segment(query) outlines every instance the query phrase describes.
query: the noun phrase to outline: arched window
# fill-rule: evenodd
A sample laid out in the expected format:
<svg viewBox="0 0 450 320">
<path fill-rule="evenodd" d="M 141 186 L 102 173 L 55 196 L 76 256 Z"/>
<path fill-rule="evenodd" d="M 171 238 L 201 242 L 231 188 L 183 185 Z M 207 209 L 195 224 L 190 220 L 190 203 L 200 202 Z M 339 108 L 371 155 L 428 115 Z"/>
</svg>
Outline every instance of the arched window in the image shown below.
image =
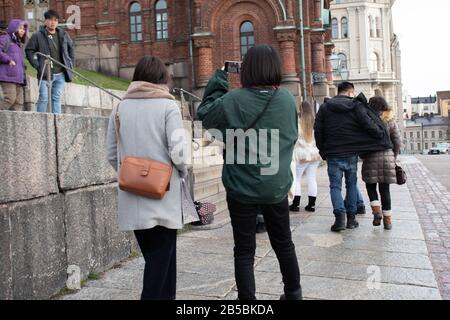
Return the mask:
<svg viewBox="0 0 450 320">
<path fill-rule="evenodd" d="M 158 0 L 155 5 L 156 19 L 156 39 L 159 40 L 163 40 L 168 39 L 168 16 L 167 1 L 163 0 Z"/>
<path fill-rule="evenodd" d="M 242 60 L 250 48 L 254 47 L 255 43 L 254 32 L 254 28 L 253 24 L 249 21 L 244 21 L 246 22 L 243 22 L 240 28 L 240 40 L 241 56 Z"/>
<path fill-rule="evenodd" d="M 334 39 L 338 39 L 339 37 L 338 22 L 337 18 L 333 18 L 332 21 L 332 38 Z"/>
<path fill-rule="evenodd" d="M 343 70 L 348 70 L 347 58 L 345 54 L 343 53 L 339 53 L 338 56 L 340 60 L 340 69 Z"/>
<path fill-rule="evenodd" d="M 370 14 L 369 19 L 369 23 L 370 37 L 375 37 L 374 19 L 373 18 Z"/>
<path fill-rule="evenodd" d="M 142 31 L 142 18 L 141 5 L 137 2 L 135 2 L 131 4 L 130 9 L 130 38 L 131 42 L 139 42 L 143 40 Z"/>
<path fill-rule="evenodd" d="M 341 26 L 342 38 L 348 38 L 349 36 L 348 23 L 348 19 L 345 17 L 344 16 L 341 20 Z"/>
<path fill-rule="evenodd" d="M 380 38 L 382 37 L 381 26 L 381 21 L 380 17 L 376 17 L 376 35 L 379 39 Z"/>
<path fill-rule="evenodd" d="M 372 72 L 380 71 L 378 70 L 380 69 L 379 62 L 379 57 L 377 53 L 373 52 L 371 55 L 370 64 L 371 68 L 370 68 Z"/>
</svg>

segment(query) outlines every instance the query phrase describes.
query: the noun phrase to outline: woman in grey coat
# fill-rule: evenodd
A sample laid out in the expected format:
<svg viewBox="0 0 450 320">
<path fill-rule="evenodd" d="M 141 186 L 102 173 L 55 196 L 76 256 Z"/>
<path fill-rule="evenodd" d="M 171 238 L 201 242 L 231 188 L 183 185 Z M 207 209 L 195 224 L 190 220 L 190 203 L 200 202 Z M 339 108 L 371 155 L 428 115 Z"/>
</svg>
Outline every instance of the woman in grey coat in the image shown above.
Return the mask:
<svg viewBox="0 0 450 320">
<path fill-rule="evenodd" d="M 108 148 L 108 158 L 111 164 L 116 170 L 120 172 L 119 157 L 123 159 L 127 156 L 144 158 L 154 160 L 173 165 L 178 170 L 173 170 L 171 181 L 171 187 L 162 200 L 155 200 L 119 190 L 119 227 L 121 231 L 134 231 L 145 260 L 144 285 L 141 299 L 146 300 L 170 300 L 175 299 L 176 289 L 176 244 L 177 230 L 183 227 L 181 191 L 181 180 L 187 173 L 184 149 L 186 143 L 180 110 L 169 90 L 167 85 L 169 78 L 167 70 L 163 62 L 155 57 L 145 57 L 137 65 L 133 80 L 124 98 L 119 107 L 120 127 L 120 150 L 118 150 L 115 128 L 115 111 L 110 118 L 107 140 Z"/>
<path fill-rule="evenodd" d="M 381 220 L 383 220 L 384 228 L 389 230 L 392 229 L 392 216 L 391 205 L 390 184 L 394 184 L 397 182 L 396 175 L 396 161 L 401 149 L 401 139 L 399 130 L 394 118 L 394 113 L 383 97 L 372 97 L 369 102 L 370 107 L 379 113 L 381 118 L 386 126 L 390 136 L 393 145 L 393 149 L 371 153 L 363 156 L 362 177 L 366 185 L 374 217 L 373 226 L 381 226 Z M 379 198 L 377 191 L 377 185 L 378 185 L 380 196 Z M 379 200 L 381 198 L 381 204 Z"/>
</svg>

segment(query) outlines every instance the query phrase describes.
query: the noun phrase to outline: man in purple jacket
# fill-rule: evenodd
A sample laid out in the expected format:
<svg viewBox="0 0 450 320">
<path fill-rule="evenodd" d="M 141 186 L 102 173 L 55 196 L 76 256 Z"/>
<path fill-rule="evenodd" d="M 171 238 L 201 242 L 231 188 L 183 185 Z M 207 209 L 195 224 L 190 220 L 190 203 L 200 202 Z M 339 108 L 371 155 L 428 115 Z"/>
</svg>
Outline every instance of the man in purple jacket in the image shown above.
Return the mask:
<svg viewBox="0 0 450 320">
<path fill-rule="evenodd" d="M 14 110 L 16 111 L 23 110 L 24 96 L 24 92 L 23 88 L 26 84 L 26 76 L 24 60 L 24 53 L 22 47 L 26 40 L 28 25 L 26 21 L 16 19 L 11 21 L 6 34 L 0 36 L 0 86 L 3 92 L 3 97 L 0 101 L 0 110 Z"/>
</svg>

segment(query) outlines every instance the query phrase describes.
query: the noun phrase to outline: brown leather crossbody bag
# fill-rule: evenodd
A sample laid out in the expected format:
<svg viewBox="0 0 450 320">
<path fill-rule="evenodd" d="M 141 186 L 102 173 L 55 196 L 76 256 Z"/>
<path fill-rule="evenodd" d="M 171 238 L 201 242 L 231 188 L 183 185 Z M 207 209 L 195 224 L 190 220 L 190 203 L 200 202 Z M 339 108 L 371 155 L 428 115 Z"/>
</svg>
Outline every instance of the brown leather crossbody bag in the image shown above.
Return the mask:
<svg viewBox="0 0 450 320">
<path fill-rule="evenodd" d="M 121 190 L 145 197 L 160 200 L 164 198 L 166 192 L 170 190 L 170 183 L 173 170 L 173 165 L 164 163 L 158 161 L 135 157 L 125 157 L 122 163 L 120 153 L 120 128 L 119 105 L 118 105 L 116 110 L 115 117 L 116 137 L 119 154 L 120 169 L 119 170 L 119 187 Z"/>
</svg>

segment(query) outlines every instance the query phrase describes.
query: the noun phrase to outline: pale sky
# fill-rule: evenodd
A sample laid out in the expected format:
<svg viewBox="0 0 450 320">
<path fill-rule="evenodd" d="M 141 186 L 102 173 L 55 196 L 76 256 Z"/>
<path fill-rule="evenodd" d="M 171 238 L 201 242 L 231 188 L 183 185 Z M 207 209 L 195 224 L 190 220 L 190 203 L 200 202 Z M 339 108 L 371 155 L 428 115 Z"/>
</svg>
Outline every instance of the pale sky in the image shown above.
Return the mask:
<svg viewBox="0 0 450 320">
<path fill-rule="evenodd" d="M 424 96 L 435 95 L 437 91 L 450 90 L 450 0 L 397 0 L 393 8 L 394 31 L 399 37 L 402 56 L 403 90 L 413 96 Z"/>
</svg>

